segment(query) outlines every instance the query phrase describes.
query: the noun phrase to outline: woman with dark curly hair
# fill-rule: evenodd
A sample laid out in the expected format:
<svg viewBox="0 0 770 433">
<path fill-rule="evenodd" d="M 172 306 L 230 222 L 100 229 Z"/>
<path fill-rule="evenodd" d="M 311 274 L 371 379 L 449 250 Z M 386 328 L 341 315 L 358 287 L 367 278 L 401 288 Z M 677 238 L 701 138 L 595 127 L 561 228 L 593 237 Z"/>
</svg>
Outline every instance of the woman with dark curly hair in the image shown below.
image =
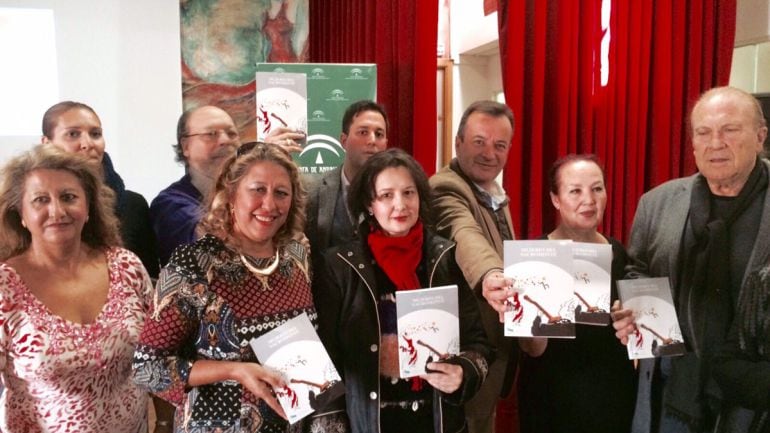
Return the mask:
<svg viewBox="0 0 770 433">
<path fill-rule="evenodd" d="M 208 199 L 206 213 L 199 227 L 205 236 L 195 242 L 176 249 L 161 273 L 156 289 L 152 317 L 147 321 L 135 354 L 135 381 L 176 406 L 176 429 L 180 432 L 284 432 L 287 426 L 285 416 L 272 391 L 273 387 L 284 385 L 279 375 L 262 367 L 249 346 L 249 341 L 281 325 L 287 320 L 305 312 L 315 322 L 316 316 L 311 293 L 307 249 L 294 238 L 303 231 L 305 192 L 301 184 L 298 169 L 287 152 L 276 145 L 252 142 L 244 144 L 224 164 Z M 318 416 L 313 422 L 322 422 L 326 418 Z M 328 424 L 325 431 L 335 431 Z"/>
</svg>

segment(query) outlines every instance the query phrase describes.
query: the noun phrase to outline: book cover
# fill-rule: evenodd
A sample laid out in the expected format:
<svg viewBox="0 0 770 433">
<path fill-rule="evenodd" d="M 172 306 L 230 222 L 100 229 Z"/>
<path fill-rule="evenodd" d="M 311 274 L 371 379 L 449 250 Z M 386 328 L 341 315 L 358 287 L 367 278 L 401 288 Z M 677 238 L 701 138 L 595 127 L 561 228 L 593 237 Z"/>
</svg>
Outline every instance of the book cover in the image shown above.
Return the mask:
<svg viewBox="0 0 770 433">
<path fill-rule="evenodd" d="M 271 131 L 279 127 L 284 127 L 307 133 L 307 75 L 299 73 L 256 72 L 256 82 L 257 139 L 263 141 Z"/>
<path fill-rule="evenodd" d="M 607 244 L 572 242 L 573 259 L 575 310 L 575 323 L 602 326 L 606 326 L 610 324 L 611 287 L 612 246 Z"/>
<path fill-rule="evenodd" d="M 619 296 L 624 308 L 632 309 L 636 322 L 636 329 L 629 339 L 627 346 L 629 359 L 637 359 L 672 356 L 678 356 L 684 354 L 686 350 L 671 294 L 668 277 L 625 280 L 617 281 Z"/>
<path fill-rule="evenodd" d="M 344 393 L 344 385 L 306 313 L 302 314 L 288 320 L 281 326 L 251 340 L 250 345 L 261 364 L 280 373 L 286 384 L 282 389 L 274 388 L 275 393 L 291 424 L 295 423 L 312 412 L 325 406 Z"/>
<path fill-rule="evenodd" d="M 509 301 L 509 310 L 504 313 L 504 335 L 509 336 L 568 338 L 575 338 L 574 316 L 575 312 L 572 247 L 570 241 L 528 240 L 526 241 L 504 241 L 504 276 L 514 279 L 515 294 Z"/>
<path fill-rule="evenodd" d="M 442 360 L 459 353 L 460 346 L 458 304 L 458 289 L 456 285 L 414 290 L 404 290 L 396 292 L 397 323 L 400 377 L 407 378 L 425 374 L 426 363 Z"/>
<path fill-rule="evenodd" d="M 341 133 L 341 120 L 348 106 L 358 100 L 377 100 L 377 66 L 373 64 L 364 64 L 346 63 L 342 64 L 320 63 L 256 63 L 257 71 L 262 72 L 289 73 L 304 73 L 307 77 L 307 143 L 299 154 L 292 155 L 299 166 L 302 174 L 310 176 L 320 176 L 342 164 L 345 157 L 345 150 L 339 140 Z"/>
</svg>

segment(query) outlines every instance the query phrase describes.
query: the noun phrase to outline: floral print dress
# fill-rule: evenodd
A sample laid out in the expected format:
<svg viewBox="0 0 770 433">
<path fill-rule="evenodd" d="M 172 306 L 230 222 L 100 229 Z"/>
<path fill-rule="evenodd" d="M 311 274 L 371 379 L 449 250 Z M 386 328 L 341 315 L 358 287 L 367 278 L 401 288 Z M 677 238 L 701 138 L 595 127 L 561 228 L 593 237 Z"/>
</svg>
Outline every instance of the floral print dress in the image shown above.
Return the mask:
<svg viewBox="0 0 770 433">
<path fill-rule="evenodd" d="M 17 272 L 7 264 L 0 264 L 0 373 L 5 389 L 0 400 L 0 432 L 100 432 L 133 433 L 147 431 L 147 394 L 131 381 L 131 364 L 134 348 L 142 328 L 152 287 L 151 281 L 140 261 L 133 253 L 121 248 L 113 248 L 106 251 L 109 277 L 108 299 L 94 322 L 87 324 L 73 323 L 51 313 L 49 309 L 31 293 Z"/>
</svg>

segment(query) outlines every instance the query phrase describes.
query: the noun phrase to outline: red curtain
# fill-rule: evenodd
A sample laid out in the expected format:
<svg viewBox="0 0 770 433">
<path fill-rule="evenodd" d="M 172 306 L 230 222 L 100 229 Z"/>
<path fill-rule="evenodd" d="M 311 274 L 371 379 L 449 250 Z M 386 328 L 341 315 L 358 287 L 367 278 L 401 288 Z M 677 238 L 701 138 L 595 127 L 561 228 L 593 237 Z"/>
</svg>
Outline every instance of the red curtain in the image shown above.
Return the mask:
<svg viewBox="0 0 770 433">
<path fill-rule="evenodd" d="M 555 228 L 556 218 L 548 197 L 547 169 L 555 159 L 568 153 L 596 153 L 605 163 L 609 200 L 602 231 L 624 241 L 627 237 L 639 197 L 645 191 L 669 179 L 694 173 L 695 169 L 687 133 L 687 114 L 691 105 L 703 90 L 728 83 L 735 29 L 736 0 L 659 0 L 641 1 L 611 0 L 609 60 L 609 81 L 603 87 L 600 80 L 601 13 L 602 0 L 499 0 L 500 49 L 506 100 L 516 116 L 515 134 L 504 176 L 505 189 L 511 197 L 511 208 L 520 238 L 532 238 Z"/>
<path fill-rule="evenodd" d="M 435 170 L 437 134 L 436 121 L 436 50 L 438 18 L 438 1 L 395 0 L 385 1 L 350 0 L 310 0 L 310 57 L 312 62 L 327 63 L 376 63 L 378 70 L 377 100 L 386 107 L 390 126 L 388 133 L 389 146 L 402 148 L 413 155 L 430 176 Z"/>
</svg>

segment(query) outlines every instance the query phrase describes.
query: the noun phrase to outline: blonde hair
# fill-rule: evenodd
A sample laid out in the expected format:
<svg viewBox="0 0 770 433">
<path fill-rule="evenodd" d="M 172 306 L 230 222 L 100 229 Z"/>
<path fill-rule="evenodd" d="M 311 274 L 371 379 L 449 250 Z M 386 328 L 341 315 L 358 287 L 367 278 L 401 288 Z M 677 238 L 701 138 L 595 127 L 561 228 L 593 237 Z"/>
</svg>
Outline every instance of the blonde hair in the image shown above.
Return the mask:
<svg viewBox="0 0 770 433">
<path fill-rule="evenodd" d="M 205 214 L 199 225 L 203 233 L 210 234 L 222 239 L 225 243 L 237 249 L 241 246 L 238 240 L 233 235 L 233 221 L 231 212 L 232 202 L 238 184 L 252 166 L 261 162 L 272 162 L 284 168 L 289 175 L 292 188 L 291 206 L 288 213 L 286 221 L 273 238 L 276 246 L 283 245 L 292 238 L 297 238 L 304 230 L 306 220 L 305 213 L 306 193 L 302 184 L 298 168 L 286 151 L 276 145 L 259 142 L 250 142 L 241 146 L 234 156 L 225 161 L 212 191 L 206 201 Z"/>
<path fill-rule="evenodd" d="M 105 249 L 109 247 L 122 245 L 119 229 L 119 222 L 113 211 L 115 196 L 113 191 L 103 183 L 101 176 L 93 162 L 78 154 L 65 152 L 53 146 L 39 145 L 10 160 L 0 171 L 2 177 L 0 181 L 0 260 L 4 260 L 22 253 L 28 249 L 31 243 L 31 234 L 22 224 L 21 211 L 26 179 L 31 172 L 41 169 L 60 170 L 73 174 L 78 180 L 85 192 L 88 208 L 88 218 L 81 232 L 81 241 L 94 249 Z"/>
</svg>

